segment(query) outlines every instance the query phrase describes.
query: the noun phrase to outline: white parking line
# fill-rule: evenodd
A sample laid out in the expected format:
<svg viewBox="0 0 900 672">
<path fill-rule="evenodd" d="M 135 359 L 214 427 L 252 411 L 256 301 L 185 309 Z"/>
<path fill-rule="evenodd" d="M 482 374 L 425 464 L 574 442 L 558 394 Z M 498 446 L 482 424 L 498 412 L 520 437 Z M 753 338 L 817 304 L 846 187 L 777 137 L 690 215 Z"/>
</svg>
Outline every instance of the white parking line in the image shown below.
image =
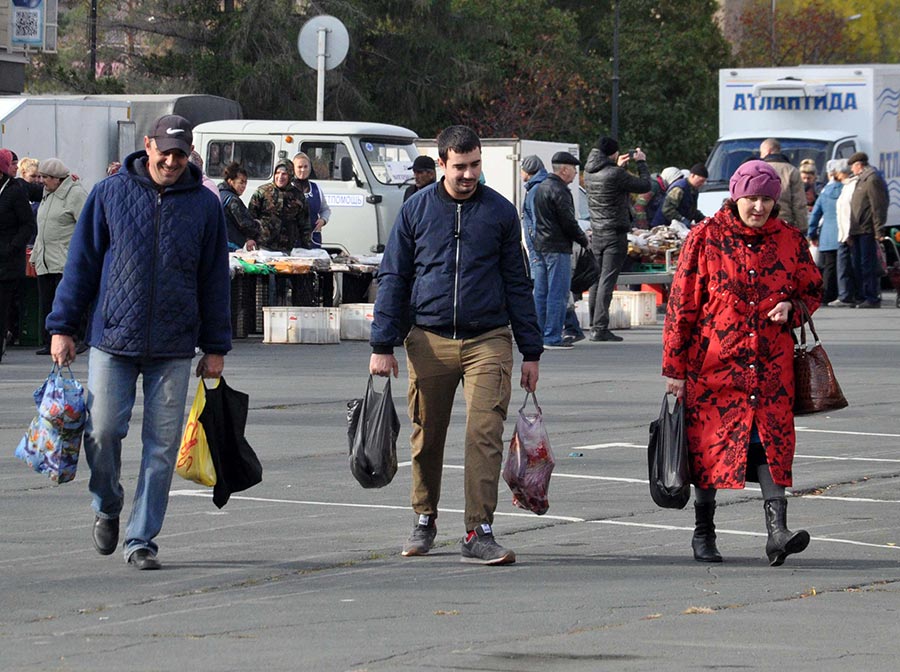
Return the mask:
<svg viewBox="0 0 900 672">
<path fill-rule="evenodd" d="M 545 514 L 539 517 L 532 513 L 521 512 L 496 512 L 494 517 L 516 517 L 567 522 L 663 530 L 670 531 L 694 531 L 692 527 L 608 520 L 588 520 L 579 517 L 561 516 Z M 241 495 L 231 495 L 231 500 L 254 502 L 288 504 L 306 506 L 372 509 L 377 510 L 409 510 L 409 506 L 369 504 L 359 504 L 355 503 L 256 497 Z M 835 543 L 896 550 L 900 550 L 900 546 L 889 544 L 876 544 L 845 539 L 824 537 L 812 537 L 816 542 Z M 170 496 L 212 498 L 211 490 L 170 490 Z M 717 534 L 744 536 L 766 537 L 766 533 L 724 529 L 716 527 Z M 441 509 L 445 513 L 465 513 L 461 509 Z"/>
<path fill-rule="evenodd" d="M 593 520 L 585 522 L 592 524 L 655 529 L 674 531 L 693 531 L 694 527 L 664 525 L 608 520 Z M 900 546 L 892 544 L 877 544 L 846 539 L 826 537 L 811 537 L 812 541 L 843 544 L 895 550 L 900 550 Z M 716 526 L 716 534 L 743 536 L 766 537 L 767 533 L 725 529 Z"/>
<path fill-rule="evenodd" d="M 895 438 L 900 438 L 900 434 L 878 433 L 832 430 L 812 429 L 804 427 L 795 427 L 795 431 L 799 432 L 816 433 L 821 433 L 858 436 L 884 437 Z"/>
</svg>

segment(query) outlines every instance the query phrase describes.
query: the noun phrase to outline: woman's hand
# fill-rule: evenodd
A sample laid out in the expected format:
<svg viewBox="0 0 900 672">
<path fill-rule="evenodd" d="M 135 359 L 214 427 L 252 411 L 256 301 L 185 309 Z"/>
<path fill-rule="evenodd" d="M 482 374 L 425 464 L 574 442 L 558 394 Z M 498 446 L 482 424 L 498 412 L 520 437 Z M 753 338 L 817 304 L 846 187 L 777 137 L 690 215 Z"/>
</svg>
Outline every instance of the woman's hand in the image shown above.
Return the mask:
<svg viewBox="0 0 900 672">
<path fill-rule="evenodd" d="M 674 395 L 677 399 L 683 398 L 686 381 L 683 379 L 675 379 L 666 377 L 666 392 Z"/>
<path fill-rule="evenodd" d="M 775 306 L 767 315 L 768 319 L 775 323 L 783 324 L 788 322 L 790 312 L 792 308 L 791 302 L 787 301 L 782 301 L 775 305 Z"/>
</svg>

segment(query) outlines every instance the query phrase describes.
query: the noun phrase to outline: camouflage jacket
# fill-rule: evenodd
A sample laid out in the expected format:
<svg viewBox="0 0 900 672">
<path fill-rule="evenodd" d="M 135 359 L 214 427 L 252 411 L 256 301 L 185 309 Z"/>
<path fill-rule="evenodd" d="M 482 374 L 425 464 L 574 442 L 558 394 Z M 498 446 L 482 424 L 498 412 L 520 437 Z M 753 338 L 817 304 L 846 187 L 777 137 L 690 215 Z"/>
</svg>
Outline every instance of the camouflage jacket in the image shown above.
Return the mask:
<svg viewBox="0 0 900 672">
<path fill-rule="evenodd" d="M 274 183 L 268 183 L 258 188 L 251 198 L 249 208 L 250 216 L 260 221 L 260 230 L 257 243 L 261 248 L 288 252 L 295 247 L 310 247 L 312 228 L 309 219 L 308 207 L 302 193 L 294 186 L 289 184 L 285 189 L 278 189 Z"/>
</svg>

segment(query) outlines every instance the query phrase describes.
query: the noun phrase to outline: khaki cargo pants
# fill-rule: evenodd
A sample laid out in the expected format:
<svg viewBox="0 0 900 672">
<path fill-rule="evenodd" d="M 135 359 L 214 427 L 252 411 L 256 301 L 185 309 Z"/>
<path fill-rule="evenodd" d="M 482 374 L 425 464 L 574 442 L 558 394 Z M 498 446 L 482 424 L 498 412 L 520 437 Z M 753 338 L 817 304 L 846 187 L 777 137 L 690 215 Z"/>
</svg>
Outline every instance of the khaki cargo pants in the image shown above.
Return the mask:
<svg viewBox="0 0 900 672">
<path fill-rule="evenodd" d="M 503 427 L 511 394 L 512 338 L 507 326 L 492 330 L 472 339 L 451 340 L 413 326 L 405 342 L 409 375 L 408 410 L 413 428 L 411 439 L 412 467 L 412 507 L 417 514 L 435 515 L 438 510 L 445 442 L 456 389 L 462 380 L 467 410 L 464 461 L 465 500 L 465 524 L 468 531 L 483 523 L 492 523 L 497 500 L 503 450 Z"/>
</svg>

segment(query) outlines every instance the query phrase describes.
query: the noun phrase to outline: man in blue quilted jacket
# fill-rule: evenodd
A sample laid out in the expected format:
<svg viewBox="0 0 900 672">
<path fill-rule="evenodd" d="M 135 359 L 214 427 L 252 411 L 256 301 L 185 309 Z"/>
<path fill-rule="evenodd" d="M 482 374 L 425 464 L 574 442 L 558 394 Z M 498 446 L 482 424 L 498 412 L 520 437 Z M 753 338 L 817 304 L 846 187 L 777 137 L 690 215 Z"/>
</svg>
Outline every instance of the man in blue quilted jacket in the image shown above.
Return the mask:
<svg viewBox="0 0 900 672">
<path fill-rule="evenodd" d="M 125 562 L 140 570 L 159 569 L 155 539 L 162 528 L 181 432 L 192 361 L 197 345 L 204 353 L 196 368 L 196 375 L 214 379 L 222 375 L 225 354 L 231 349 L 230 294 L 226 228 L 219 198 L 203 187 L 201 171 L 187 161 L 193 147 L 191 122 L 175 114 L 159 118 L 144 139 L 145 150 L 127 156 L 120 171 L 97 184 L 90 193 L 75 228 L 64 272 L 46 326 L 51 335 L 51 357 L 59 366 L 69 365 L 76 357 L 74 338 L 83 314 L 88 313 L 87 342 L 90 346 L 87 405 L 89 411 L 83 447 L 91 473 L 89 485 L 95 516 L 93 538 L 96 551 L 107 556 L 119 546 L 119 516 L 125 501 L 120 479 L 122 441 L 128 432 L 138 376 L 142 376 L 144 404 L 141 465 L 124 542 Z"/>
<path fill-rule="evenodd" d="M 465 442 L 465 534 L 461 546 L 462 561 L 490 565 L 513 564 L 516 554 L 495 542 L 492 529 L 503 450 L 502 434 L 511 392 L 513 334 L 522 358 L 520 385 L 531 392 L 537 386 L 539 361 L 543 349 L 523 250 L 518 216 L 513 205 L 498 193 L 478 182 L 481 174 L 481 145 L 478 136 L 466 126 L 451 126 L 437 137 L 439 162 L 445 176 L 404 203 L 388 242 L 378 274 L 378 291 L 371 334 L 370 374 L 397 377 L 399 366 L 393 352 L 395 343 L 404 337 L 409 375 L 408 409 L 412 424 L 412 507 L 418 519 L 401 553 L 405 557 L 427 555 L 435 540 L 445 441 L 456 389 L 462 381 L 467 407 Z"/>
</svg>

